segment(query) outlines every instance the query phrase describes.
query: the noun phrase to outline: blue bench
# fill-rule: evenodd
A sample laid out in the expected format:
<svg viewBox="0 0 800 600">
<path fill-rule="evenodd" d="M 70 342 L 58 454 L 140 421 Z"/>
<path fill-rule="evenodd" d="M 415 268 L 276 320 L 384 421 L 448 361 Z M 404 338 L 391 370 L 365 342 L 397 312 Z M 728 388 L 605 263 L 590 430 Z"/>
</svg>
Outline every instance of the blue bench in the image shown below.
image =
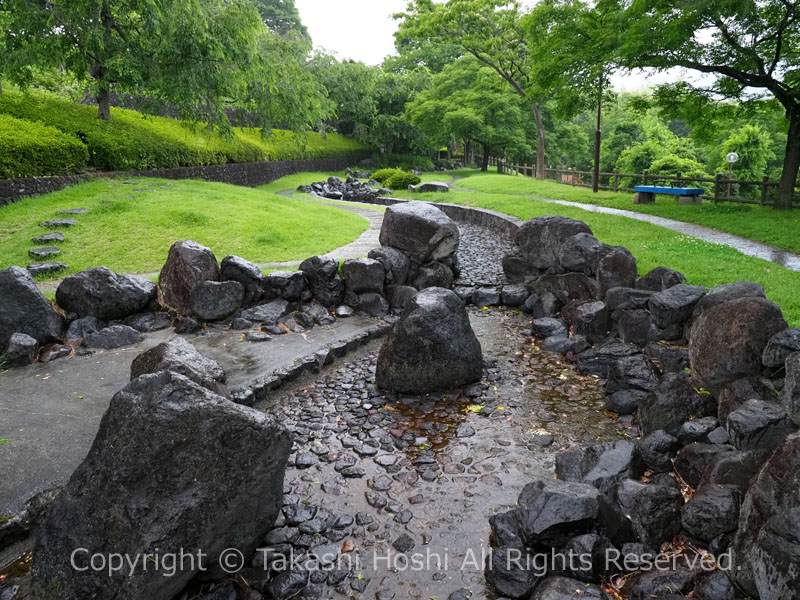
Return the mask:
<svg viewBox="0 0 800 600">
<path fill-rule="evenodd" d="M 705 193 L 704 188 L 684 188 L 664 186 L 635 186 L 635 191 L 634 204 L 654 203 L 656 194 L 672 195 L 677 197 L 680 204 L 698 204 L 702 202 L 702 197 Z"/>
</svg>

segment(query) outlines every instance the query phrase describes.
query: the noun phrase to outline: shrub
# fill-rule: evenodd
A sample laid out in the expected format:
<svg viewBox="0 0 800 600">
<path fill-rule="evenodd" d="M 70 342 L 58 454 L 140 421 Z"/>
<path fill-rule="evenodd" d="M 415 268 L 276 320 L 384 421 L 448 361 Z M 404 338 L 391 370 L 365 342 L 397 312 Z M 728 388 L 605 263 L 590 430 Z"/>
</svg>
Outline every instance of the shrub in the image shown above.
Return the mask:
<svg viewBox="0 0 800 600">
<path fill-rule="evenodd" d="M 17 178 L 50 175 L 65 175 L 79 173 L 85 168 L 88 158 L 86 147 L 78 140 L 62 133 L 54 128 L 0 114 L 0 178 Z"/>
<path fill-rule="evenodd" d="M 385 168 L 377 171 L 372 174 L 372 179 L 373 179 L 383 184 L 384 183 L 394 176 L 402 173 L 401 169 L 391 168 Z"/>
<path fill-rule="evenodd" d="M 392 190 L 399 190 L 406 189 L 411 185 L 418 185 L 421 181 L 420 177 L 410 172 L 398 172 L 383 183 Z"/>
</svg>

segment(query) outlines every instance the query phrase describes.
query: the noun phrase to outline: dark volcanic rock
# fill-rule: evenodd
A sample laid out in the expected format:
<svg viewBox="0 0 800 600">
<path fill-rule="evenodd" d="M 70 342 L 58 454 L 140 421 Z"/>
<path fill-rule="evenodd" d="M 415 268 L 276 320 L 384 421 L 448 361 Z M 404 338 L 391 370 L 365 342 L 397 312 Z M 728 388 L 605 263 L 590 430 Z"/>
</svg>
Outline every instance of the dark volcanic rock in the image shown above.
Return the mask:
<svg viewBox="0 0 800 600">
<path fill-rule="evenodd" d="M 578 580 L 555 576 L 551 576 L 540 583 L 535 590 L 531 600 L 573 600 L 577 597 L 583 600 L 611 600 L 611 597 L 596 585 L 588 584 Z"/>
<path fill-rule="evenodd" d="M 696 539 L 707 543 L 722 535 L 736 531 L 738 523 L 741 500 L 741 492 L 736 486 L 704 485 L 699 488 L 682 510 L 682 524 L 685 530 Z"/>
<path fill-rule="evenodd" d="M 596 275 L 600 250 L 605 246 L 599 240 L 589 233 L 579 233 L 564 240 L 559 249 L 559 262 L 562 267 L 569 271 L 578 272 L 590 276 Z"/>
<path fill-rule="evenodd" d="M 800 569 L 797 564 L 800 553 L 800 441 L 800 434 L 793 434 L 779 447 L 761 471 L 746 494 L 740 513 L 738 532 L 732 544 L 735 576 L 738 582 L 748 594 L 759 597 L 763 600 L 781 600 L 794 597 L 800 586 Z"/>
<path fill-rule="evenodd" d="M 653 548 L 659 548 L 664 541 L 670 540 L 679 534 L 681 529 L 681 510 L 684 504 L 684 500 L 679 489 L 662 485 L 641 483 L 627 478 L 617 487 L 616 496 L 623 511 L 631 520 L 633 529 L 640 541 L 647 546 Z"/>
<path fill-rule="evenodd" d="M 636 455 L 647 468 L 655 473 L 666 473 L 672 470 L 672 464 L 671 459 L 673 455 L 681 446 L 679 440 L 662 430 L 658 430 L 650 434 L 636 442 Z"/>
<path fill-rule="evenodd" d="M 35 339 L 40 345 L 58 340 L 62 337 L 65 327 L 64 319 L 54 308 L 52 304 L 39 290 L 29 272 L 19 267 L 10 267 L 0 272 L 0 344 L 0 352 L 5 350 L 13 334 L 23 333 Z"/>
<path fill-rule="evenodd" d="M 135 577 L 88 570 L 80 572 L 71 567 L 75 548 L 91 549 L 86 557 L 76 558 L 86 564 L 89 553 L 119 553 L 130 556 L 202 548 L 209 561 L 209 577 L 224 575 L 217 566 L 222 549 L 235 547 L 246 557 L 251 556 L 271 528 L 281 505 L 284 471 L 291 445 L 291 436 L 272 416 L 231 403 L 175 373 L 164 372 L 136 379 L 112 399 L 91 450 L 54 503 L 37 535 L 35 550 L 37 558 L 32 574 L 34 592 L 41 598 L 115 598 L 119 599 L 170 598 L 179 593 L 198 571 L 184 564 L 172 578 L 157 569 L 137 571 Z"/>
<path fill-rule="evenodd" d="M 640 402 L 647 396 L 648 392 L 637 390 L 621 390 L 606 397 L 605 405 L 607 409 L 620 415 L 627 415 L 634 414 L 638 409 Z"/>
<path fill-rule="evenodd" d="M 418 290 L 410 286 L 398 285 L 390 285 L 385 288 L 386 297 L 389 301 L 391 308 L 397 312 L 402 312 L 410 301 L 417 295 Z"/>
<path fill-rule="evenodd" d="M 597 281 L 579 273 L 568 273 L 561 275 L 545 275 L 532 284 L 531 288 L 534 293 L 541 295 L 548 293 L 552 294 L 563 305 L 576 301 L 594 300 L 602 297 L 600 286 Z"/>
<path fill-rule="evenodd" d="M 786 372 L 785 383 L 783 393 L 783 403 L 788 413 L 794 424 L 800 427 L 800 353 L 795 353 L 786 359 Z"/>
<path fill-rule="evenodd" d="M 692 326 L 689 347 L 694 379 L 702 387 L 713 389 L 740 378 L 759 374 L 762 367 L 762 356 L 769 340 L 777 333 L 786 329 L 787 325 L 779 306 L 760 298 L 744 298 L 714 306 L 704 311 Z"/>
<path fill-rule="evenodd" d="M 66 270 L 70 267 L 66 264 L 61 262 L 44 262 L 42 263 L 34 263 L 27 265 L 26 269 L 28 270 L 32 277 L 37 277 L 43 275 L 52 275 Z"/>
<path fill-rule="evenodd" d="M 668 372 L 675 373 L 684 371 L 690 364 L 688 349 L 669 345 L 662 343 L 651 342 L 646 345 L 645 352 L 651 359 L 658 362 L 663 372 Z"/>
<path fill-rule="evenodd" d="M 243 285 L 237 281 L 230 280 L 228 281 L 207 281 L 199 282 L 192 290 L 189 301 L 189 307 L 193 315 L 203 321 L 216 321 L 223 320 L 230 316 L 241 307 L 245 292 Z"/>
<path fill-rule="evenodd" d="M 13 368 L 25 366 L 31 364 L 36 360 L 38 352 L 38 342 L 29 335 L 21 333 L 16 333 L 11 336 L 4 357 L 3 368 Z"/>
<path fill-rule="evenodd" d="M 697 305 L 692 318 L 696 319 L 704 312 L 709 309 L 720 304 L 743 298 L 759 298 L 766 299 L 766 295 L 763 287 L 759 284 L 748 282 L 735 282 L 714 287 L 705 295 Z"/>
<path fill-rule="evenodd" d="M 170 248 L 167 260 L 161 271 L 159 279 L 159 290 L 162 303 L 182 314 L 187 314 L 189 310 L 189 300 L 191 292 L 197 284 L 203 281 L 218 281 L 220 277 L 219 265 L 213 252 L 208 248 L 191 241 L 178 241 Z"/>
<path fill-rule="evenodd" d="M 657 326 L 661 328 L 666 328 L 672 325 L 686 323 L 691 317 L 694 309 L 697 304 L 706 293 L 706 288 L 699 286 L 692 286 L 684 284 L 679 284 L 656 294 L 650 298 L 648 306 Z"/>
<path fill-rule="evenodd" d="M 638 280 L 636 286 L 638 289 L 659 292 L 686 282 L 686 277 L 680 272 L 664 267 L 656 267 Z"/>
<path fill-rule="evenodd" d="M 727 429 L 731 439 L 731 443 L 740 450 L 751 450 L 770 451 L 779 446 L 788 435 L 794 433 L 797 429 L 781 406 L 757 400 L 748 400 L 738 409 L 730 413 L 727 422 Z"/>
<path fill-rule="evenodd" d="M 241 317 L 255 323 L 274 325 L 284 317 L 293 311 L 293 305 L 284 299 L 277 299 L 264 304 L 242 311 Z"/>
<path fill-rule="evenodd" d="M 659 371 L 649 358 L 642 354 L 636 354 L 631 356 L 620 358 L 610 366 L 606 388 L 606 392 L 610 394 L 623 390 L 636 389 L 634 390 L 651 391 L 659 385 Z"/>
<path fill-rule="evenodd" d="M 563 303 L 558 300 L 555 295 L 549 292 L 536 293 L 529 296 L 525 301 L 522 307 L 523 312 L 530 315 L 534 318 L 554 317 L 558 315 L 563 305 Z"/>
<path fill-rule="evenodd" d="M 542 341 L 540 348 L 542 351 L 553 352 L 563 354 L 572 354 L 577 355 L 591 347 L 591 346 L 586 338 L 578 335 L 570 337 L 563 335 L 551 336 Z"/>
<path fill-rule="evenodd" d="M 412 285 L 419 290 L 434 287 L 448 288 L 452 287 L 454 280 L 454 276 L 452 270 L 446 265 L 440 262 L 432 261 L 420 267 L 414 277 Z"/>
<path fill-rule="evenodd" d="M 169 371 L 177 373 L 214 392 L 223 395 L 228 395 L 224 385 L 226 374 L 220 365 L 215 361 L 205 357 L 197 351 L 195 347 L 183 338 L 175 338 L 167 342 L 160 344 L 141 354 L 134 359 L 131 366 L 131 381 L 143 375 L 157 373 L 161 371 Z"/>
<path fill-rule="evenodd" d="M 544 339 L 553 336 L 566 336 L 568 332 L 567 328 L 563 321 L 554 318 L 544 317 L 546 318 L 534 319 L 532 322 L 531 333 L 535 338 Z"/>
<path fill-rule="evenodd" d="M 675 470 L 688 485 L 694 488 L 698 487 L 704 473 L 710 464 L 719 456 L 726 454 L 735 454 L 736 450 L 732 446 L 701 443 L 694 443 L 686 446 L 679 451 L 674 462 Z"/>
<path fill-rule="evenodd" d="M 342 265 L 341 272 L 347 287 L 347 289 L 355 293 L 363 293 L 368 292 L 383 293 L 386 272 L 383 264 L 377 260 L 369 258 L 347 259 Z"/>
<path fill-rule="evenodd" d="M 660 384 L 639 404 L 638 418 L 639 426 L 643 435 L 647 435 L 658 430 L 663 430 L 676 437 L 683 423 L 691 419 L 716 415 L 716 403 L 711 395 L 698 393 L 687 373 L 672 373 L 664 376 Z"/>
<path fill-rule="evenodd" d="M 555 472 L 559 480 L 580 482 L 589 484 L 606 494 L 612 491 L 616 485 L 625 479 L 630 478 L 638 479 L 644 473 L 643 464 L 634 457 L 635 444 L 624 439 L 613 443 L 594 444 L 579 450 L 559 453 L 556 457 L 556 465 Z"/>
<path fill-rule="evenodd" d="M 306 286 L 306 274 L 302 271 L 274 271 L 264 276 L 262 282 L 263 295 L 266 300 L 282 299 L 292 302 L 299 301 Z"/>
<path fill-rule="evenodd" d="M 780 401 L 778 394 L 764 382 L 756 377 L 738 379 L 724 386 L 718 395 L 718 419 L 723 426 L 727 426 L 728 416 L 749 400 L 760 400 L 774 404 Z"/>
<path fill-rule="evenodd" d="M 585 375 L 596 375 L 602 378 L 608 378 L 612 365 L 622 358 L 629 357 L 641 353 L 640 349 L 635 346 L 621 342 L 617 340 L 611 340 L 606 343 L 580 354 L 577 362 L 579 371 Z"/>
<path fill-rule="evenodd" d="M 152 312 L 134 315 L 125 320 L 125 324 L 143 333 L 163 330 L 171 326 L 171 321 L 169 317 L 166 313 Z"/>
<path fill-rule="evenodd" d="M 131 315 L 144 311 L 155 297 L 157 292 L 155 284 L 148 280 L 136 276 L 119 274 L 104 267 L 96 267 L 70 276 L 63 280 L 56 291 L 56 299 L 60 307 L 68 313 L 74 313 L 81 317 L 93 316 L 106 321 L 123 319 Z"/>
<path fill-rule="evenodd" d="M 637 264 L 635 259 L 627 249 L 620 247 L 611 247 L 602 253 L 602 257 L 597 267 L 597 278 L 601 288 L 601 293 L 603 298 L 608 290 L 617 287 L 626 287 L 630 288 L 635 285 L 637 277 Z"/>
<path fill-rule="evenodd" d="M 314 298 L 328 308 L 333 308 L 341 303 L 344 297 L 345 283 L 338 273 L 339 263 L 331 256 L 324 255 L 308 258 L 300 264 L 300 270 L 304 272 L 307 278 L 308 286 L 312 293 Z"/>
<path fill-rule="evenodd" d="M 407 306 L 400 319 L 382 346 L 377 364 L 376 383 L 382 388 L 405 393 L 423 393 L 440 390 L 445 390 L 475 382 L 481 378 L 483 365 L 481 347 L 471 327 L 464 305 L 454 292 L 440 288 L 430 288 L 419 293 Z"/>
<path fill-rule="evenodd" d="M 616 287 L 608 290 L 605 295 L 605 300 L 611 311 L 623 310 L 646 309 L 650 299 L 655 293 L 650 291 L 621 287 Z"/>
<path fill-rule="evenodd" d="M 617 324 L 620 339 L 625 342 L 637 345 L 644 348 L 649 342 L 653 342 L 659 340 L 659 331 L 648 310 L 642 309 L 624 310 L 620 316 Z"/>
<path fill-rule="evenodd" d="M 229 255 L 222 260 L 220 267 L 220 281 L 234 281 L 239 283 L 243 286 L 244 294 L 242 305 L 246 308 L 256 305 L 261 300 L 262 294 L 262 273 L 260 268 L 253 263 L 237 256 Z"/>
<path fill-rule="evenodd" d="M 563 243 L 572 236 L 582 233 L 593 235 L 590 227 L 582 222 L 564 217 L 556 216 L 543 216 L 528 220 L 519 228 L 515 240 L 527 262 L 538 269 L 547 269 L 559 265 L 559 252 Z"/>
<path fill-rule="evenodd" d="M 583 335 L 592 345 L 601 342 L 608 336 L 610 325 L 610 317 L 608 309 L 604 302 L 599 301 L 581 303 L 570 310 L 564 309 L 564 313 L 568 313 L 568 318 L 573 330 L 574 334 Z"/>
<path fill-rule="evenodd" d="M 390 305 L 383 295 L 373 292 L 358 294 L 359 302 L 359 309 L 368 315 L 376 317 L 382 317 L 388 314 L 390 310 Z"/>
<path fill-rule="evenodd" d="M 380 235 L 381 246 L 389 246 L 404 251 L 417 258 L 420 262 L 435 261 L 452 257 L 459 248 L 459 233 L 458 226 L 438 208 L 421 202 L 409 202 L 392 206 L 386 209 Z"/>
<path fill-rule="evenodd" d="M 787 358 L 793 353 L 800 351 L 800 328 L 788 328 L 774 335 L 768 342 L 762 355 L 762 361 L 765 366 L 771 368 L 779 368 L 784 366 Z"/>
<path fill-rule="evenodd" d="M 487 561 L 485 573 L 486 582 L 498 592 L 507 598 L 516 599 L 528 598 L 540 579 L 535 570 L 526 566 L 524 558 L 527 554 L 527 549 L 521 545 L 500 546 L 487 556 Z"/>
<path fill-rule="evenodd" d="M 407 280 L 409 270 L 410 262 L 407 256 L 400 251 L 394 248 L 382 246 L 371 250 L 368 254 L 369 258 L 381 262 L 385 270 L 385 280 L 387 284 L 400 285 L 404 285 Z"/>
<path fill-rule="evenodd" d="M 83 344 L 89 348 L 110 349 L 114 349 L 134 344 L 140 342 L 144 339 L 140 332 L 128 326 L 122 325 L 114 325 L 88 335 L 84 338 Z"/>
</svg>

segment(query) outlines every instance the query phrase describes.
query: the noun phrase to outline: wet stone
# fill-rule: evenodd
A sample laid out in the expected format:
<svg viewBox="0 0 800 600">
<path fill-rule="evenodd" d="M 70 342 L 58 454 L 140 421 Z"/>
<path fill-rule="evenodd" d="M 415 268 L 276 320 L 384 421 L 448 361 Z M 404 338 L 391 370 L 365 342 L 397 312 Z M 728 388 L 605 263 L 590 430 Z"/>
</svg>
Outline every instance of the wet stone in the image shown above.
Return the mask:
<svg viewBox="0 0 800 600">
<path fill-rule="evenodd" d="M 392 546 L 399 552 L 404 554 L 409 552 L 415 548 L 416 543 L 413 537 L 407 533 L 403 533 L 403 534 L 393 541 Z"/>
<path fill-rule="evenodd" d="M 33 243 L 41 245 L 64 242 L 65 238 L 63 234 L 59 232 L 54 232 L 46 234 L 33 237 L 32 240 Z"/>
<path fill-rule="evenodd" d="M 87 214 L 90 210 L 87 208 L 76 208 L 72 209 L 66 209 L 57 211 L 59 214 L 76 215 Z"/>
<path fill-rule="evenodd" d="M 29 249 L 28 252 L 29 255 L 34 258 L 42 259 L 57 255 L 61 253 L 60 249 L 56 247 L 39 247 L 41 248 Z"/>
<path fill-rule="evenodd" d="M 75 225 L 79 222 L 74 219 L 53 219 L 55 220 L 50 220 L 39 223 L 39 227 L 50 228 L 68 228 Z"/>
</svg>

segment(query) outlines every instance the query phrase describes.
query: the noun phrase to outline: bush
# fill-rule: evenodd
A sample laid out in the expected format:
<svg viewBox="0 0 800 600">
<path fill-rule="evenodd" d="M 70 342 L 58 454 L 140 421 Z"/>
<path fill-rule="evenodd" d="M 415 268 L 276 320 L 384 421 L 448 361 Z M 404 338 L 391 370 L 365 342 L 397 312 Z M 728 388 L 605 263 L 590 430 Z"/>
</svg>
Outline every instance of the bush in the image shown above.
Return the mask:
<svg viewBox="0 0 800 600">
<path fill-rule="evenodd" d="M 365 147 L 358 142 L 330 134 L 326 140 L 319 133 L 299 137 L 289 131 L 275 131 L 263 138 L 258 130 L 235 128 L 232 135 L 225 137 L 201 124 L 192 125 L 169 118 L 147 116 L 132 110 L 112 107 L 111 122 L 98 120 L 96 107 L 73 103 L 48 93 L 39 92 L 21 93 L 8 91 L 0 96 L 0 113 L 53 127 L 82 143 L 88 148 L 90 166 L 103 171 L 136 170 L 217 164 L 330 157 L 359 157 L 364 155 Z"/>
<path fill-rule="evenodd" d="M 377 156 L 376 159 L 379 163 L 381 167 L 391 167 L 403 169 L 410 169 L 414 168 L 421 169 L 427 169 L 435 167 L 434 161 L 427 157 L 410 154 L 389 154 L 385 155 Z"/>
<path fill-rule="evenodd" d="M 65 175 L 79 173 L 86 167 L 88 156 L 86 148 L 80 141 L 64 134 L 54 128 L 0 114 L 0 178 L 19 178 L 52 175 Z"/>
<path fill-rule="evenodd" d="M 419 184 L 421 181 L 421 177 L 409 172 L 398 172 L 383 183 L 392 190 L 401 190 L 406 189 L 410 186 Z"/>
<path fill-rule="evenodd" d="M 380 183 L 384 183 L 394 176 L 402 173 L 401 169 L 391 168 L 385 168 L 377 171 L 372 174 L 372 178 Z"/>
</svg>

